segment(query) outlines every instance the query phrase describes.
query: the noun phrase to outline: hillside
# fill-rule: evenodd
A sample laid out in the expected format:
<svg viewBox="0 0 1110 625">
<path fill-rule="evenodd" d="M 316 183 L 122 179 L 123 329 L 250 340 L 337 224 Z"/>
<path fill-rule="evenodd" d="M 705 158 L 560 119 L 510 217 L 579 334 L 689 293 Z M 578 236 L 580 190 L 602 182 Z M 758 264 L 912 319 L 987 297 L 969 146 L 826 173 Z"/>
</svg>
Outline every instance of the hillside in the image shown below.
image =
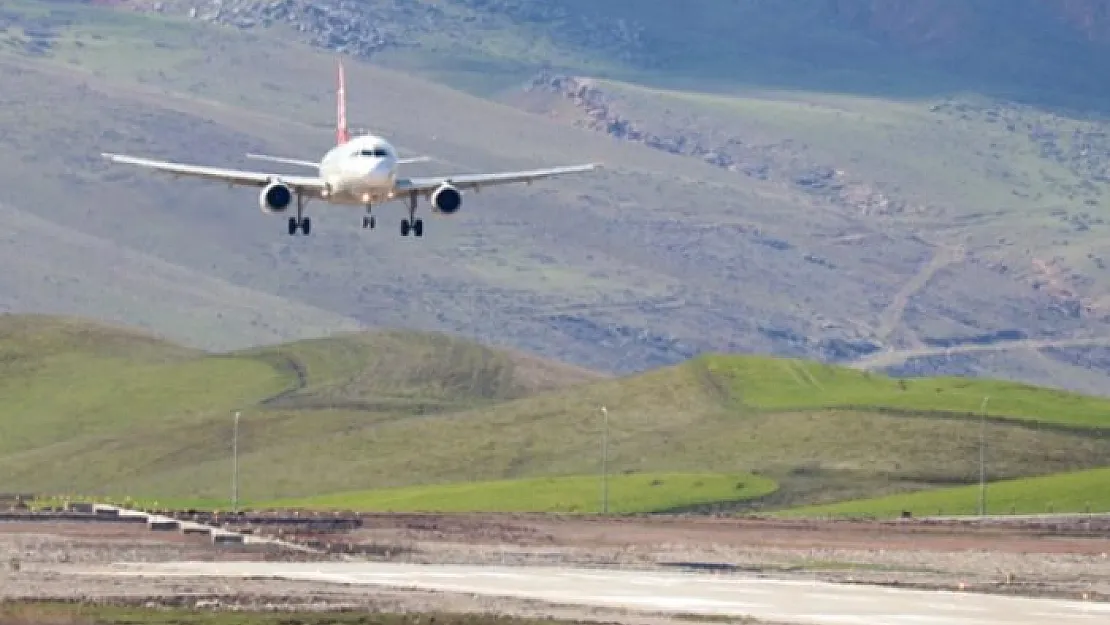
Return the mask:
<svg viewBox="0 0 1110 625">
<path fill-rule="evenodd" d="M 436 76 L 456 86 L 486 90 L 507 86 L 534 73 L 540 64 L 588 75 L 698 88 L 707 84 L 906 97 L 936 97 L 964 91 L 1055 104 L 1081 104 L 1105 110 L 1106 85 L 1088 79 L 1089 68 L 1100 66 L 1110 45 L 1110 16 L 1100 0 L 847 0 L 793 0 L 788 4 L 700 0 L 680 5 L 656 0 L 617 0 L 601 3 L 579 0 L 551 0 L 540 4 L 523 0 L 419 0 L 401 3 L 378 0 L 283 0 L 261 4 L 252 0 L 110 0 L 112 4 L 179 15 L 246 28 L 293 26 L 292 37 Z"/>
<path fill-rule="evenodd" d="M 1110 282 L 1106 281 L 1107 125 L 1024 97 L 1025 104 L 989 96 L 1015 93 L 1017 83 L 969 94 L 962 89 L 978 80 L 930 69 L 930 46 L 893 37 L 905 53 L 879 55 L 903 63 L 886 73 L 826 46 L 868 49 L 880 32 L 905 32 L 887 13 L 851 13 L 852 2 L 802 3 L 772 19 L 753 3 L 735 5 L 726 16 L 690 11 L 688 40 L 725 48 L 713 53 L 658 43 L 672 14 L 652 2 L 627 21 L 630 3 L 484 3 L 282 2 L 216 5 L 167 0 L 160 15 L 117 10 L 154 6 L 139 0 L 116 1 L 117 9 L 16 0 L 0 8 L 0 77 L 6 86 L 0 124 L 8 151 L 0 155 L 0 207 L 13 231 L 0 254 L 12 270 L 0 279 L 0 309 L 89 315 L 145 328 L 191 346 L 224 350 L 370 327 L 440 330 L 609 372 L 626 373 L 673 364 L 705 351 L 740 351 L 819 359 L 896 373 L 989 375 L 1105 394 L 1109 386 Z M 432 221 L 423 241 L 401 239 L 390 225 L 400 206 L 382 207 L 378 231 L 360 231 L 357 214 L 318 206 L 313 238 L 290 241 L 280 220 L 258 214 L 253 192 L 180 181 L 103 163 L 96 155 L 106 150 L 242 166 L 248 150 L 310 157 L 325 150 L 332 135 L 334 57 L 320 47 L 369 54 L 373 64 L 349 64 L 352 124 L 385 130 L 406 153 L 434 155 L 417 173 L 523 167 L 596 160 L 607 164 L 600 174 L 474 195 L 457 219 Z M 780 53 L 783 31 L 810 33 L 789 64 L 760 66 Z M 895 98 L 892 74 L 931 88 L 924 101 Z M 1033 0 L 1023 0 L 1004 13 L 1016 26 L 1030 23 Z M 727 37 L 711 25 L 728 17 L 748 34 Z M 846 63 L 873 87 L 848 80 L 831 62 Z M 43 137 L 64 141 L 66 150 L 45 150 Z M 756 81 L 755 70 L 795 82 Z M 1078 60 L 1097 39 L 1069 48 Z M 1023 38 L 1032 46 L 1055 45 L 1051 38 Z M 1083 94 L 1040 88 L 1023 93 Z M 701 57 L 706 73 L 687 71 Z M 926 80 L 939 74 L 960 86 Z M 586 84 L 585 97 L 565 90 Z"/>
<path fill-rule="evenodd" d="M 1110 512 L 1110 489 L 1107 485 L 1110 467 L 1085 471 L 1003 481 L 988 485 L 984 505 L 987 515 L 1046 514 L 1072 512 Z M 917 516 L 946 515 L 970 515 L 978 512 L 980 490 L 977 486 L 959 486 L 816 506 L 793 508 L 776 514 L 788 517 L 878 517 L 895 518 L 907 511 Z"/>
<path fill-rule="evenodd" d="M 241 410 L 240 475 L 242 492 L 249 501 L 328 496 L 331 501 L 350 501 L 367 489 L 597 474 L 602 405 L 607 407 L 610 426 L 609 466 L 614 475 L 670 474 L 661 483 L 691 475 L 713 492 L 729 492 L 739 482 L 774 491 L 755 505 L 769 507 L 829 502 L 973 481 L 977 476 L 978 411 L 985 395 L 991 396 L 987 432 L 990 480 L 1100 467 L 1110 451 L 1108 401 L 1004 382 L 951 379 L 900 380 L 804 361 L 712 355 L 638 375 L 611 379 L 579 369 L 435 334 L 390 332 L 360 333 L 224 354 L 202 354 L 123 329 L 84 322 L 7 316 L 0 319 L 0 462 L 8 487 L 21 491 L 126 496 L 151 500 L 224 500 L 227 488 L 232 411 Z M 520 487 L 509 482 L 469 486 L 480 501 Z M 376 496 L 379 501 L 429 500 L 417 490 Z"/>
</svg>

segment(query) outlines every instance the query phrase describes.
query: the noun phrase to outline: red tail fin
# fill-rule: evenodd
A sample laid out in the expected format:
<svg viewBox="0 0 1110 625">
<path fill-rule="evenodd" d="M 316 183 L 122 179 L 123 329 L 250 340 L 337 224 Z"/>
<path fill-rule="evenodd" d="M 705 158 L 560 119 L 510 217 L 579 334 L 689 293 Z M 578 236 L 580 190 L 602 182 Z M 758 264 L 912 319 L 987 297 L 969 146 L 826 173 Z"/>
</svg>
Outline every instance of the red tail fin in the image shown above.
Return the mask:
<svg viewBox="0 0 1110 625">
<path fill-rule="evenodd" d="M 338 80 L 337 103 L 337 124 L 336 135 L 337 145 L 341 145 L 349 141 L 350 137 L 347 124 L 346 105 L 345 78 L 345 73 L 341 59 L 338 63 Z"/>
</svg>

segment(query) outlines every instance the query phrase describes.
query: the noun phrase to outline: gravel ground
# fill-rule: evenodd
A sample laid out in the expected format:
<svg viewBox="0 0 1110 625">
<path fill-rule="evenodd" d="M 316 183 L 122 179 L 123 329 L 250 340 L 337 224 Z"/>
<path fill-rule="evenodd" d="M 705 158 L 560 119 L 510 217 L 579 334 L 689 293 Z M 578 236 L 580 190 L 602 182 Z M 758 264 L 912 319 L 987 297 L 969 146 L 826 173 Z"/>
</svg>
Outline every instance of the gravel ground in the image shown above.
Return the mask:
<svg viewBox="0 0 1110 625">
<path fill-rule="evenodd" d="M 363 528 L 340 535 L 310 536 L 326 543 L 351 545 L 352 550 L 392 551 L 392 560 L 434 563 L 570 564 L 646 568 L 657 568 L 684 563 L 726 564 L 734 569 L 783 577 L 949 589 L 961 588 L 993 592 L 1110 600 L 1110 528 L 1079 522 L 1047 524 L 948 524 L 833 521 L 829 522 L 665 517 L 618 519 L 475 514 L 471 515 L 362 515 Z"/>
<path fill-rule="evenodd" d="M 605 565 L 626 568 L 661 568 L 683 563 L 714 563 L 769 576 L 930 588 L 960 588 L 992 592 L 1110 600 L 1110 533 L 1092 536 L 1046 536 L 1037 531 L 989 527 L 957 527 L 852 523 L 803 523 L 699 519 L 581 519 L 496 515 L 376 515 L 363 517 L 363 529 L 312 537 L 339 550 L 362 550 L 391 555 L 364 556 L 285 554 L 263 547 L 213 547 L 206 537 L 148 531 L 144 525 L 98 522 L 0 522 L 0 599 L 24 597 L 109 600 L 160 604 L 187 596 L 189 602 L 290 609 L 344 606 L 378 610 L 476 612 L 649 624 L 689 622 L 664 615 L 630 617 L 625 611 L 548 605 L 531 601 L 439 593 L 381 590 L 295 582 L 162 578 L 120 579 L 66 576 L 53 570 L 60 565 L 99 565 L 114 562 L 250 559 L 310 559 L 351 557 L 414 562 Z"/>
<path fill-rule="evenodd" d="M 148 577 L 123 579 L 108 577 L 66 575 L 54 569 L 60 565 L 98 565 L 116 562 L 158 562 L 188 560 L 314 559 L 303 554 L 276 554 L 268 549 L 212 546 L 206 538 L 172 533 L 151 533 L 142 526 L 100 523 L 0 523 L 0 600 L 43 599 L 141 606 L 178 606 L 220 609 L 278 610 L 323 610 L 354 609 L 399 613 L 413 612 L 478 613 L 637 625 L 688 625 L 692 620 L 681 615 L 656 614 L 615 609 L 557 605 L 523 599 L 488 597 L 467 594 L 354 587 L 320 583 L 271 580 Z M 775 625 L 745 618 L 734 621 L 754 625 Z"/>
</svg>

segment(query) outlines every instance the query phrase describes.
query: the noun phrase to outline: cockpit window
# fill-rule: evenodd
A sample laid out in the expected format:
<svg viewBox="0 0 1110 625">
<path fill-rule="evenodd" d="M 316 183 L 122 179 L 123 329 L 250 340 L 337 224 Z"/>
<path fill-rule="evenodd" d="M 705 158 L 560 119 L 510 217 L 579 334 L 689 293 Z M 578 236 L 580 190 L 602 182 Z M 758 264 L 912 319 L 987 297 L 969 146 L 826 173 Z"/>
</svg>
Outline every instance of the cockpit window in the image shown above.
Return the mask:
<svg viewBox="0 0 1110 625">
<path fill-rule="evenodd" d="M 387 150 L 379 147 L 380 148 L 364 149 L 357 152 L 355 156 L 372 157 L 376 157 L 378 158 L 390 156 Z"/>
</svg>

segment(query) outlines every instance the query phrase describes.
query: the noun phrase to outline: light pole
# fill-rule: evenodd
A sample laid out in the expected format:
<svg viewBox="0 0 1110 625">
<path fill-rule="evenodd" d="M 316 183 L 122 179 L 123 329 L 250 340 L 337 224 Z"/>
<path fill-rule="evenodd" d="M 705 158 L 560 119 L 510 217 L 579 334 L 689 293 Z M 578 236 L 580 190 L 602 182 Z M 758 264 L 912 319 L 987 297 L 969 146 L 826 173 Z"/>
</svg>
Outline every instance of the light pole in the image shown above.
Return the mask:
<svg viewBox="0 0 1110 625">
<path fill-rule="evenodd" d="M 233 512 L 237 514 L 238 510 L 238 439 L 239 429 L 240 411 L 234 411 L 233 441 L 233 448 L 232 461 L 233 465 L 232 488 L 232 498 Z"/>
<path fill-rule="evenodd" d="M 987 405 L 991 397 L 987 396 L 983 400 L 980 409 L 980 425 L 979 448 L 979 517 L 985 516 L 986 494 L 985 465 L 985 420 Z"/>
<path fill-rule="evenodd" d="M 602 514 L 608 514 L 608 482 L 607 459 L 608 435 L 608 414 L 606 406 L 602 406 L 601 411 L 603 418 L 602 447 Z"/>
</svg>

